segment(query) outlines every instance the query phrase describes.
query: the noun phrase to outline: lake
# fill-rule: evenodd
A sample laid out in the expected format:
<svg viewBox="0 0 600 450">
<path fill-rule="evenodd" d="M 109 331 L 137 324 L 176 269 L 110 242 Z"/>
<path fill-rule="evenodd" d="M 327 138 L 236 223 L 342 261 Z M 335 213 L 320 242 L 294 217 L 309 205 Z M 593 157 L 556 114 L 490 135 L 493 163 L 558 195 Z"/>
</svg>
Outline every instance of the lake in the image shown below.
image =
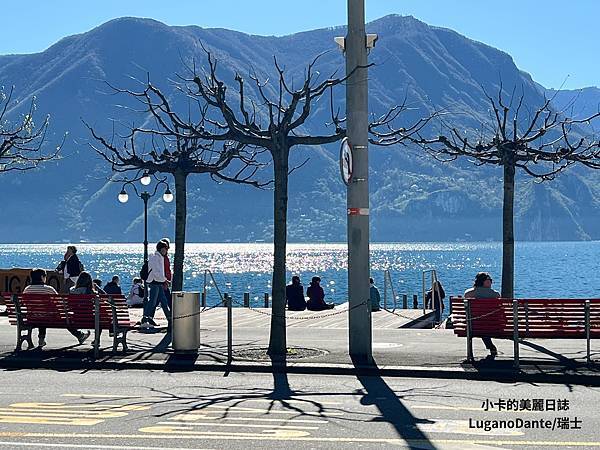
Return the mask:
<svg viewBox="0 0 600 450">
<path fill-rule="evenodd" d="M 390 270 L 396 296 L 407 294 L 411 304 L 413 293 L 422 296 L 422 271 L 434 269 L 446 290 L 447 296 L 460 294 L 472 284 L 475 273 L 479 271 L 489 271 L 494 279 L 493 287 L 500 291 L 501 269 L 501 243 L 477 242 L 469 243 L 371 243 L 371 260 L 372 272 L 383 298 L 384 270 Z M 515 292 L 517 297 L 598 297 L 598 287 L 595 281 L 596 259 L 600 253 L 600 241 L 587 242 L 520 242 L 516 244 L 515 261 Z M 252 302 L 258 306 L 271 285 L 272 245 L 259 243 L 245 244 L 212 244 L 190 243 L 186 245 L 185 276 L 185 290 L 198 291 L 202 288 L 205 269 L 211 269 L 221 290 L 229 293 L 240 302 L 244 292 L 250 292 Z M 341 303 L 347 301 L 347 248 L 345 243 L 324 244 L 288 244 L 288 281 L 295 274 L 299 274 L 306 288 L 312 276 L 319 275 L 326 293 L 326 300 Z M 78 244 L 78 255 L 88 271 L 106 283 L 115 274 L 121 275 L 123 289 L 128 291 L 133 277 L 138 275 L 142 263 L 143 249 L 142 244 Z M 0 268 L 23 267 L 55 268 L 64 253 L 66 244 L 3 244 L 0 248 Z M 208 304 L 219 301 L 213 286 L 209 280 Z"/>
</svg>

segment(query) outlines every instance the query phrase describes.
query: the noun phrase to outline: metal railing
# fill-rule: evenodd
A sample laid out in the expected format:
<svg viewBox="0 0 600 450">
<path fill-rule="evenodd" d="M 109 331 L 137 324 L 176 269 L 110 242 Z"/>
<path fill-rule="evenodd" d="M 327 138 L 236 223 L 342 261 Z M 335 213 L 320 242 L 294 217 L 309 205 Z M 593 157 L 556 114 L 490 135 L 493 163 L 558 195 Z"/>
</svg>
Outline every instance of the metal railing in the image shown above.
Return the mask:
<svg viewBox="0 0 600 450">
<path fill-rule="evenodd" d="M 424 315 L 426 311 L 426 291 L 427 293 L 426 286 L 426 275 L 429 274 L 430 276 L 432 295 L 432 309 L 435 309 L 433 304 L 434 300 L 433 290 L 435 289 L 435 295 L 439 298 L 440 294 L 437 282 L 438 281 L 436 269 L 430 269 L 422 271 L 422 288 L 423 310 Z"/>
</svg>

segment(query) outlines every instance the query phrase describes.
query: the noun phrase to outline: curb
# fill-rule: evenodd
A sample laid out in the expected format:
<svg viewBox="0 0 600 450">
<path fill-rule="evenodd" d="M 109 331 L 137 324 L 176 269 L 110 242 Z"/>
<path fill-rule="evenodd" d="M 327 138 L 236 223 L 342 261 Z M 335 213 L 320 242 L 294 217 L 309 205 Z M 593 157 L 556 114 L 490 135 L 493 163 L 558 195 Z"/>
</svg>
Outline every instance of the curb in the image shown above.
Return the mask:
<svg viewBox="0 0 600 450">
<path fill-rule="evenodd" d="M 580 372 L 566 372 L 565 368 L 549 369 L 553 372 L 525 371 L 516 372 L 506 369 L 476 368 L 472 366 L 454 367 L 404 366 L 372 366 L 364 365 L 291 362 L 287 363 L 237 362 L 230 364 L 206 361 L 197 361 L 191 356 L 178 356 L 169 361 L 130 361 L 100 360 L 65 358 L 39 361 L 41 360 L 8 357 L 0 360 L 0 369 L 32 369 L 67 370 L 156 370 L 172 372 L 204 371 L 209 372 L 244 372 L 364 376 L 378 376 L 408 378 L 451 379 L 506 382 L 529 381 L 558 384 L 578 384 L 594 386 L 600 386 L 600 372 L 587 370 Z"/>
</svg>

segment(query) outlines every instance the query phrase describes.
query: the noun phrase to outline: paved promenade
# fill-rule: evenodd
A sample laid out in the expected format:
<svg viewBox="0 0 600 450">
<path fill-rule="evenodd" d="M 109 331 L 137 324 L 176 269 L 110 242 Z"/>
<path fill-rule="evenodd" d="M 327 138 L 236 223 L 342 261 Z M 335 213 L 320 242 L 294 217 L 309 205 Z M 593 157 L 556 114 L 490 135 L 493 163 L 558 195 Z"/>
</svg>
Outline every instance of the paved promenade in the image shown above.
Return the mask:
<svg viewBox="0 0 600 450">
<path fill-rule="evenodd" d="M 0 317 L 0 367 L 105 368 L 110 369 L 225 370 L 227 361 L 225 308 L 217 308 L 201 315 L 201 349 L 196 357 L 175 355 L 170 346 L 170 337 L 164 328 L 145 334 L 136 329 L 128 334 L 129 351 L 125 354 L 110 352 L 112 341 L 104 331 L 102 343 L 103 350 L 100 359 L 94 360 L 90 339 L 80 346 L 66 330 L 49 330 L 45 349 L 24 351 L 17 355 L 13 354 L 16 332 L 15 327 L 9 325 L 7 317 Z M 514 379 L 516 375 L 512 368 L 512 341 L 496 340 L 500 355 L 493 361 L 486 359 L 486 351 L 479 338 L 474 341 L 476 363 L 470 364 L 465 363 L 465 339 L 456 337 L 450 329 L 408 329 L 401 326 L 409 320 L 385 311 L 374 313 L 373 342 L 373 355 L 378 369 L 388 375 L 451 378 Z M 351 373 L 356 370 L 347 353 L 348 340 L 347 313 L 328 316 L 312 323 L 308 320 L 290 320 L 287 332 L 288 346 L 293 350 L 284 370 L 292 372 L 333 373 Z M 585 365 L 585 340 L 534 340 L 521 345 L 521 372 L 517 377 L 544 380 L 600 384 L 600 364 Z M 272 362 L 260 351 L 268 345 L 268 310 L 245 310 L 234 308 L 233 360 L 227 369 L 235 371 L 247 370 L 272 371 Z M 592 359 L 600 362 L 600 346 L 592 340 Z"/>
</svg>

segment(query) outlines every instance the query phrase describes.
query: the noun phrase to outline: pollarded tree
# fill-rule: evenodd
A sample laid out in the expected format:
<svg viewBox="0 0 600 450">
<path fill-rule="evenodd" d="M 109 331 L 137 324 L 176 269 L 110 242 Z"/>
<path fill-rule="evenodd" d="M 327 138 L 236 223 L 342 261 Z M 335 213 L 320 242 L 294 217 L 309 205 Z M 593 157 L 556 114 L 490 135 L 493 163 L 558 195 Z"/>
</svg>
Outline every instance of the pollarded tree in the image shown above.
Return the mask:
<svg viewBox="0 0 600 450">
<path fill-rule="evenodd" d="M 354 72 L 340 78 L 334 73 L 327 78 L 321 78 L 315 66 L 322 55 L 317 56 L 308 66 L 299 85 L 295 86 L 275 57 L 274 66 L 278 75 L 273 86 L 266 80 L 262 80 L 254 71 L 249 74 L 249 88 L 240 73 L 236 74 L 234 87 L 230 89 L 217 73 L 217 61 L 210 52 L 206 51 L 208 61 L 207 68 L 203 73 L 191 68 L 193 76 L 181 82 L 189 95 L 205 105 L 204 124 L 213 125 L 209 128 L 201 126 L 194 130 L 197 136 L 206 140 L 226 140 L 267 150 L 272 160 L 274 185 L 273 192 L 274 252 L 272 283 L 272 311 L 269 346 L 269 354 L 275 357 L 283 357 L 286 353 L 285 297 L 288 195 L 288 177 L 297 167 L 290 167 L 290 152 L 298 146 L 310 147 L 329 144 L 342 140 L 346 135 L 345 120 L 334 107 L 334 89 L 342 85 Z M 394 139 L 397 144 L 424 127 L 429 119 L 418 120 L 406 128 L 395 129 L 390 126 L 407 108 L 406 103 L 391 110 L 370 125 L 370 129 L 379 131 L 371 142 L 377 144 L 381 141 Z M 322 134 L 311 134 L 305 131 L 305 127 L 319 101 L 326 100 L 329 93 L 330 124 Z M 255 91 L 255 96 L 248 95 L 247 91 L 250 87 Z"/>
<path fill-rule="evenodd" d="M 199 137 L 196 129 L 204 127 L 206 118 L 201 107 L 194 120 L 190 111 L 181 113 L 172 106 L 172 101 L 156 86 L 148 80 L 141 91 L 136 91 L 111 87 L 115 93 L 123 94 L 138 101 L 142 108 L 135 110 L 146 126 L 124 126 L 126 131 L 118 136 L 115 132 L 108 140 L 89 126 L 88 127 L 97 144 L 91 145 L 99 155 L 110 164 L 115 173 L 135 172 L 138 179 L 142 173 L 154 173 L 171 174 L 175 182 L 175 246 L 173 284 L 173 289 L 180 292 L 183 288 L 183 272 L 187 215 L 187 181 L 190 174 L 208 174 L 215 178 L 250 184 L 261 187 L 261 183 L 252 179 L 259 167 L 258 156 L 264 150 L 229 140 L 216 141 Z"/>
<path fill-rule="evenodd" d="M 43 162 L 58 158 L 62 142 L 53 152 L 45 153 L 43 147 L 49 123 L 49 116 L 45 117 L 43 121 L 37 126 L 34 121 L 34 114 L 36 109 L 35 96 L 31 102 L 28 110 L 17 123 L 9 121 L 7 117 L 10 106 L 13 102 L 14 86 L 7 94 L 0 90 L 0 172 L 31 170 Z"/>
<path fill-rule="evenodd" d="M 550 180 L 567 167 L 577 163 L 594 168 L 600 168 L 600 142 L 592 137 L 582 137 L 581 127 L 600 117 L 600 113 L 578 120 L 566 117 L 552 108 L 552 99 L 545 99 L 541 106 L 534 110 L 525 107 L 523 93 L 516 99 L 513 93 L 509 102 L 504 99 L 504 93 L 501 85 L 497 99 L 485 94 L 491 106 L 492 117 L 491 125 L 483 124 L 479 132 L 463 133 L 451 125 L 442 124 L 448 132 L 432 138 L 425 137 L 420 134 L 413 141 L 420 145 L 437 160 L 445 162 L 455 160 L 460 157 L 467 157 L 476 165 L 494 165 L 503 167 L 503 220 L 502 298 L 514 298 L 514 218 L 515 176 L 517 169 L 538 181 Z"/>
</svg>

